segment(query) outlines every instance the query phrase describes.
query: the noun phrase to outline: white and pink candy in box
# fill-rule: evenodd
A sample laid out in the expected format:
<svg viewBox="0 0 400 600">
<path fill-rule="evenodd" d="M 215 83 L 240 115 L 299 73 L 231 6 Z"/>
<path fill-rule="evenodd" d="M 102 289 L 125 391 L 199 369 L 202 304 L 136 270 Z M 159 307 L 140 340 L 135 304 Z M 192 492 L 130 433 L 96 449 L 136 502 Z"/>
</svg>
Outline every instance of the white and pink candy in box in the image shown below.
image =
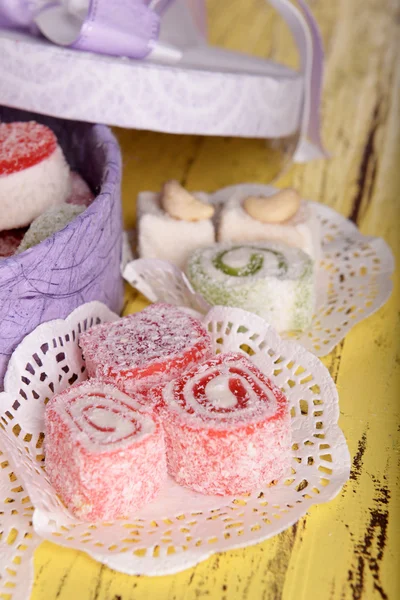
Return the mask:
<svg viewBox="0 0 400 600">
<path fill-rule="evenodd" d="M 62 118 L 173 133 L 234 136 L 257 138 L 290 138 L 297 135 L 298 142 L 293 158 L 300 162 L 324 155 L 320 138 L 319 110 L 323 65 L 323 52 L 317 25 L 305 1 L 268 0 L 290 27 L 300 55 L 300 70 L 296 71 L 272 61 L 212 46 L 207 43 L 205 0 L 138 0 L 129 3 L 124 0 L 70 0 L 14 2 L 0 0 L 0 104 Z"/>
<path fill-rule="evenodd" d="M 107 127 L 66 121 L 8 108 L 0 107 L 0 377 L 0 390 L 10 356 L 21 340 L 41 323 L 63 317 L 85 301 L 100 300 L 117 312 L 122 308 L 123 288 L 120 270 L 122 250 L 122 226 L 120 193 L 121 175 L 121 157 L 117 142 Z"/>
</svg>

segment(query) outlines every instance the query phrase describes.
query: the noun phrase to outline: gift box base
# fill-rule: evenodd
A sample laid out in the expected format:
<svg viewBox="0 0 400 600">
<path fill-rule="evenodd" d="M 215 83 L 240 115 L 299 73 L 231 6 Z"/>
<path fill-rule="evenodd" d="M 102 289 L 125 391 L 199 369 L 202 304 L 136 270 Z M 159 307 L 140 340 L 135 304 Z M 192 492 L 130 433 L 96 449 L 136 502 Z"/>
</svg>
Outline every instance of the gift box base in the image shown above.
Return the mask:
<svg viewBox="0 0 400 600">
<path fill-rule="evenodd" d="M 67 226 L 38 245 L 22 253 L 0 260 L 0 390 L 10 355 L 25 336 L 41 323 L 58 318 L 64 318 L 80 304 L 94 300 L 102 301 L 113 311 L 118 312 L 122 309 L 123 287 L 120 268 L 122 247 L 122 217 L 120 192 L 121 182 L 121 158 L 118 144 L 109 129 L 105 126 L 63 121 L 17 110 L 0 107 L 0 121 L 18 121 L 35 120 L 49 126 L 55 133 L 71 167 L 82 175 L 96 194 L 96 198 L 90 206 Z"/>
</svg>

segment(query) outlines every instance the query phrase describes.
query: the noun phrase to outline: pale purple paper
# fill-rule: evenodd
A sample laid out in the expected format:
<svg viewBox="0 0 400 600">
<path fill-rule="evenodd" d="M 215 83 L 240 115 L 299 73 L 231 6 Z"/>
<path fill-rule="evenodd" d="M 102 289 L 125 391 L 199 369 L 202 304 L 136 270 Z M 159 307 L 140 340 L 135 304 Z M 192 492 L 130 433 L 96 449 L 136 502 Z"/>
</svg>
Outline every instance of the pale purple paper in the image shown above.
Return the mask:
<svg viewBox="0 0 400 600">
<path fill-rule="evenodd" d="M 41 323 L 58 318 L 64 318 L 80 304 L 94 300 L 103 301 L 112 311 L 121 312 L 123 297 L 123 285 L 120 270 L 122 246 L 122 224 L 120 190 L 121 180 L 121 158 L 118 144 L 109 129 L 104 126 L 67 122 L 0 107 L 0 121 L 28 120 L 33 119 L 44 123 L 54 130 L 72 168 L 79 170 L 98 195 L 91 205 L 65 228 L 36 246 L 21 254 L 0 260 L 0 389 L 2 389 L 4 375 L 10 355 L 23 338 Z"/>
</svg>

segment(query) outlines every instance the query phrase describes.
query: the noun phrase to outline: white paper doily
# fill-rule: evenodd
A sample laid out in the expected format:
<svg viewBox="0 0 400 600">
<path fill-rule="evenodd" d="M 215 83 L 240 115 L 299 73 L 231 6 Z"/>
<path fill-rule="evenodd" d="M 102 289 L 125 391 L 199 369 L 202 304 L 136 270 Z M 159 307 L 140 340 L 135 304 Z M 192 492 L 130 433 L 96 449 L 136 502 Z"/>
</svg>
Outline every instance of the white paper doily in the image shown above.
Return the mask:
<svg viewBox="0 0 400 600">
<path fill-rule="evenodd" d="M 34 531 L 41 537 L 65 546 L 82 550 L 112 568 L 130 574 L 160 575 L 177 572 L 196 564 L 216 552 L 251 545 L 277 534 L 298 520 L 314 504 L 328 501 L 336 495 L 349 476 L 350 458 L 345 439 L 337 424 L 339 412 L 337 391 L 328 371 L 315 356 L 296 343 L 282 340 L 266 322 L 256 316 L 241 310 L 218 307 L 213 308 L 205 319 L 216 351 L 247 351 L 253 361 L 285 391 L 291 406 L 293 441 L 291 471 L 285 480 L 244 497 L 236 498 L 205 496 L 183 488 L 170 480 L 159 497 L 129 520 L 123 519 L 110 523 L 87 524 L 78 522 L 60 502 L 51 487 L 44 470 L 43 439 L 43 415 L 46 398 L 73 382 L 85 379 L 85 368 L 77 340 L 79 332 L 100 321 L 113 320 L 117 317 L 100 303 L 93 302 L 78 308 L 64 321 L 59 320 L 42 325 L 25 339 L 12 356 L 5 381 L 5 392 L 0 395 L 0 444 L 15 466 L 35 509 L 33 519 Z M 14 515 L 6 512 L 6 528 L 13 527 Z M 9 497 L 14 483 L 1 491 Z"/>
<path fill-rule="evenodd" d="M 324 356 L 343 340 L 345 336 L 353 326 L 378 310 L 390 297 L 393 285 L 391 278 L 394 268 L 394 259 L 390 249 L 383 239 L 363 236 L 353 223 L 332 209 L 319 203 L 312 202 L 321 226 L 321 238 L 322 246 L 321 259 L 317 275 L 317 295 L 316 310 L 311 325 L 303 332 L 283 334 L 285 338 L 294 339 L 317 356 Z M 190 307 L 203 313 L 207 312 L 209 306 L 199 294 L 195 294 L 186 277 L 181 271 L 169 262 L 155 259 L 140 259 L 128 264 L 124 271 L 124 278 L 151 301 L 161 301 Z M 224 188 L 209 196 L 212 203 L 217 205 L 225 202 L 236 192 L 252 195 L 268 195 L 278 190 L 272 186 L 252 184 L 241 184 Z"/>
<path fill-rule="evenodd" d="M 1 443 L 0 452 L 0 496 L 2 507 L 0 515 L 0 598 L 6 598 L 10 597 L 14 600 L 26 600 L 30 595 L 30 591 L 33 579 L 33 552 L 42 539 L 34 532 L 32 524 L 33 507 L 18 475 L 10 455 Z"/>
<path fill-rule="evenodd" d="M 15 443 L 16 438 L 20 436 L 19 443 L 30 442 L 39 461 L 43 456 L 43 435 L 38 435 L 33 442 L 32 433 L 21 432 L 19 422 L 13 419 L 15 412 L 24 409 L 24 404 L 30 399 L 29 407 L 31 414 L 32 432 L 42 424 L 43 403 L 39 404 L 38 412 L 33 404 L 68 386 L 70 382 L 79 381 L 86 378 L 82 358 L 76 351 L 77 345 L 77 333 L 96 323 L 119 318 L 100 303 L 94 302 L 77 309 L 71 316 L 76 326 L 71 328 L 68 321 L 59 320 L 41 325 L 24 340 L 16 350 L 11 358 L 5 380 L 5 392 L 0 394 L 0 428 L 10 425 L 13 435 L 4 435 L 0 429 L 0 497 L 3 507 L 0 514 L 0 595 L 13 600 L 25 600 L 29 597 L 33 578 L 33 552 L 42 539 L 34 530 L 32 522 L 34 509 L 23 480 L 23 470 Z M 74 352 L 67 351 L 68 360 L 65 360 L 64 349 L 73 345 Z M 18 390 L 17 394 L 8 394 L 6 390 Z M 46 375 L 51 373 L 55 375 L 52 380 Z M 53 363 L 58 365 L 55 371 Z"/>
</svg>

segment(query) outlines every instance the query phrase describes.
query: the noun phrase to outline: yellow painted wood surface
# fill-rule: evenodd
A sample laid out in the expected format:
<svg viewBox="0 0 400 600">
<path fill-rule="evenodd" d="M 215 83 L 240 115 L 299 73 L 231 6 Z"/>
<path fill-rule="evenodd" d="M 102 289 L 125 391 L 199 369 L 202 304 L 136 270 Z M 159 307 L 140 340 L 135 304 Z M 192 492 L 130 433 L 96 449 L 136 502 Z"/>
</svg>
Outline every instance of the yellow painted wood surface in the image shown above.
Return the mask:
<svg viewBox="0 0 400 600">
<path fill-rule="evenodd" d="M 400 285 L 397 271 L 393 296 L 382 310 L 354 328 L 343 343 L 324 359 L 339 388 L 341 413 L 340 424 L 348 440 L 353 462 L 351 478 L 340 495 L 328 504 L 314 507 L 298 524 L 278 536 L 254 547 L 217 555 L 195 567 L 177 575 L 158 578 L 121 576 L 84 555 L 44 542 L 35 554 L 35 582 L 31 600 L 192 600 L 203 597 L 212 600 L 367 600 L 400 598 L 399 406 L 400 402 Z M 400 53 L 400 8 L 398 0 L 308 0 L 321 26 L 327 55 L 323 108 L 325 141 L 333 157 L 328 161 L 317 161 L 304 166 L 292 166 L 277 183 L 296 186 L 304 196 L 323 202 L 356 221 L 363 233 L 385 237 L 400 263 Z M 123 148 L 125 169 L 123 191 L 126 226 L 133 226 L 135 217 L 134 198 L 139 189 L 158 189 L 165 178 L 178 178 L 190 188 L 210 190 L 241 181 L 269 182 L 281 165 L 279 153 L 268 149 L 263 141 L 175 136 L 144 132 L 116 131 Z M 261 0 L 208 0 L 212 42 L 296 65 L 296 51 L 284 24 Z M 127 310 L 139 309 L 144 303 L 130 294 Z"/>
</svg>

